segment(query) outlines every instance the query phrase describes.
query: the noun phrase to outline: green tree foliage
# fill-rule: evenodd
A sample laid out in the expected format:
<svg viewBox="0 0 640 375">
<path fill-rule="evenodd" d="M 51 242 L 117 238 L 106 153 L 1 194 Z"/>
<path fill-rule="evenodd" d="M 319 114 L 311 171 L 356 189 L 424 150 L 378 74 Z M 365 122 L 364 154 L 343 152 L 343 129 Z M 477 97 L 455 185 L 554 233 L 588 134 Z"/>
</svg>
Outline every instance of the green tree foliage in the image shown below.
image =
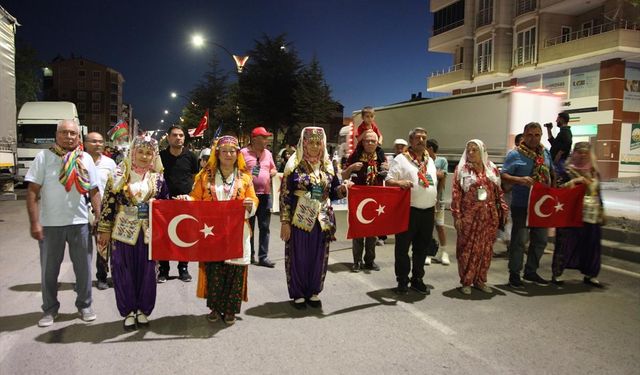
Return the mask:
<svg viewBox="0 0 640 375">
<path fill-rule="evenodd" d="M 274 132 L 274 145 L 277 145 L 278 133 L 295 124 L 295 93 L 298 83 L 297 79 L 302 65 L 294 47 L 288 44 L 283 34 L 274 38 L 263 35 L 262 40 L 257 40 L 254 49 L 249 52 L 250 58 L 243 72 L 240 76 L 240 111 L 246 119 L 248 129 L 259 124 Z"/>
<path fill-rule="evenodd" d="M 16 105 L 19 110 L 25 102 L 32 101 L 36 101 L 42 89 L 42 70 L 44 63 L 37 58 L 37 51 L 30 46 L 26 44 L 21 40 L 17 40 L 16 57 Z"/>
</svg>

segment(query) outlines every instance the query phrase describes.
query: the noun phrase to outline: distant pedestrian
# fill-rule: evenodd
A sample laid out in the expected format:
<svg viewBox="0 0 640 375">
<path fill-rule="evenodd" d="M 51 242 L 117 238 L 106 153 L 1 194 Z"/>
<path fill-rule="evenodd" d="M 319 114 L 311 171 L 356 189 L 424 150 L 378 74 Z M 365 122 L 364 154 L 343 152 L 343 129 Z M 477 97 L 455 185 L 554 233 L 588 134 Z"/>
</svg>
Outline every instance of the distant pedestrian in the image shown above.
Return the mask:
<svg viewBox="0 0 640 375">
<path fill-rule="evenodd" d="M 572 132 L 570 127 L 568 124 L 570 119 L 569 114 L 565 112 L 562 112 L 558 114 L 556 121 L 556 125 L 559 129 L 559 133 L 554 137 L 552 133 L 552 129 L 553 125 L 551 123 L 545 124 L 547 130 L 548 140 L 551 145 L 550 153 L 552 161 L 556 171 L 561 172 L 564 168 L 564 164 L 571 151 L 572 143 Z"/>
<path fill-rule="evenodd" d="M 335 240 L 336 223 L 330 201 L 343 198 L 346 194 L 346 184 L 341 185 L 334 172 L 331 161 L 326 149 L 326 137 L 322 127 L 306 127 L 302 131 L 297 149 L 286 165 L 280 196 L 281 239 L 285 242 L 285 269 L 289 295 L 295 308 L 302 309 L 306 307 L 305 302 L 312 307 L 321 307 L 320 293 L 322 292 L 328 265 L 330 241 Z"/>
<path fill-rule="evenodd" d="M 381 132 L 377 125 L 374 121 L 375 115 L 375 110 L 371 107 L 368 106 L 363 108 L 361 112 L 362 122 L 355 130 L 354 136 L 356 144 L 361 141 L 362 137 L 366 130 L 372 130 L 377 134 L 378 138 L 378 143 L 382 146 L 383 137 Z"/>
<path fill-rule="evenodd" d="M 272 268 L 276 265 L 268 258 L 270 231 L 270 224 L 272 208 L 271 183 L 271 179 L 278 173 L 271 152 L 266 147 L 272 134 L 263 127 L 255 127 L 251 133 L 251 141 L 249 145 L 241 150 L 247 165 L 247 169 L 253 177 L 253 183 L 259 202 L 256 214 L 250 218 L 250 226 L 252 230 L 251 239 L 251 262 L 268 268 Z M 258 245 L 258 261 L 255 260 L 254 231 L 256 219 L 258 223 L 259 238 Z"/>
<path fill-rule="evenodd" d="M 207 147 L 201 150 L 199 157 L 199 162 L 200 168 L 204 168 L 207 164 L 211 154 L 211 148 Z"/>
<path fill-rule="evenodd" d="M 185 146 L 185 129 L 177 125 L 172 125 L 167 132 L 167 139 L 169 146 L 160 152 L 161 161 L 164 168 L 164 178 L 167 184 L 171 197 L 175 197 L 181 195 L 190 193 L 192 188 L 194 175 L 200 170 L 198 158 Z M 167 281 L 169 277 L 170 266 L 169 261 L 159 261 L 159 268 L 158 283 L 163 283 Z M 188 262 L 178 262 L 178 269 L 179 279 L 184 282 L 189 282 L 193 279 L 188 270 Z"/>
<path fill-rule="evenodd" d="M 518 148 L 511 151 L 507 154 L 502 170 L 501 178 L 506 182 L 513 185 L 512 193 L 511 212 L 513 223 L 511 234 L 511 241 L 509 249 L 509 283 L 514 288 L 523 288 L 520 274 L 522 270 L 525 248 L 528 238 L 529 242 L 523 279 L 544 286 L 549 284 L 548 280 L 541 277 L 537 272 L 548 239 L 547 228 L 526 227 L 526 220 L 530 187 L 537 182 L 548 186 L 552 185 L 552 166 L 549 153 L 541 143 L 542 129 L 539 123 L 531 122 L 524 127 L 524 139 Z"/>
<path fill-rule="evenodd" d="M 588 142 L 580 142 L 575 145 L 573 152 L 567 160 L 565 170 L 559 175 L 558 182 L 560 186 L 569 188 L 579 184 L 584 184 L 586 188 L 583 204 L 583 212 L 572 213 L 576 215 L 582 215 L 583 227 L 556 228 L 556 239 L 552 267 L 553 275 L 552 282 L 556 284 L 562 284 L 560 277 L 565 269 L 577 269 L 584 274 L 583 282 L 599 288 L 603 286 L 597 279 L 601 265 L 601 242 L 602 236 L 601 227 L 604 223 L 604 212 L 600 186 L 601 180 L 595 157 Z"/>
<path fill-rule="evenodd" d="M 346 163 L 347 167 L 342 172 L 342 178 L 346 180 L 353 176 L 351 180 L 355 185 L 380 186 L 384 185 L 384 180 L 389 168 L 384 153 L 378 143 L 378 136 L 373 130 L 367 130 L 363 135 L 354 152 L 349 157 Z M 375 250 L 377 237 L 368 237 L 366 238 L 356 238 L 352 239 L 352 249 L 354 262 L 351 269 L 352 272 L 359 272 L 361 269 L 379 271 L 380 267 L 375 262 Z"/>
<path fill-rule="evenodd" d="M 100 133 L 96 132 L 92 132 L 86 135 L 84 142 L 84 148 L 86 152 L 90 154 L 94 162 L 98 174 L 99 182 L 98 188 L 102 197 L 104 196 L 104 192 L 108 179 L 113 177 L 117 167 L 115 161 L 103 154 L 104 148 L 104 139 Z M 104 253 L 97 252 L 96 257 L 96 274 L 97 282 L 96 287 L 100 290 L 105 290 L 109 288 L 107 282 L 109 251 L 108 247 L 104 247 Z M 93 246 L 93 238 L 97 228 L 92 228 L 92 234 L 89 246 Z M 93 218 L 89 221 L 92 223 L 99 218 Z M 91 215 L 94 215 L 92 211 Z"/>
<path fill-rule="evenodd" d="M 258 206 L 258 201 L 252 183 L 252 176 L 246 172 L 246 165 L 236 137 L 226 135 L 219 138 L 213 146 L 213 153 L 207 164 L 196 177 L 193 189 L 189 196 L 189 200 L 215 201 L 242 200 L 246 210 L 245 218 L 254 215 Z M 202 298 L 206 298 L 210 312 L 206 318 L 213 323 L 221 317 L 228 326 L 236 322 L 236 314 L 240 313 L 242 300 L 248 301 L 247 283 L 248 267 L 250 263 L 250 229 L 247 218 L 243 226 L 243 257 L 219 262 L 201 262 L 199 269 L 197 295 Z"/>
<path fill-rule="evenodd" d="M 157 141 L 151 137 L 137 136 L 133 141 L 128 154 L 111 183 L 107 185 L 98 230 L 99 246 L 104 248 L 111 242 L 113 249 L 111 256 L 112 275 L 118 311 L 124 319 L 123 323 L 124 329 L 131 330 L 139 326 L 146 326 L 149 322 L 149 316 L 154 309 L 156 298 L 156 261 L 149 259 L 150 226 L 149 221 L 150 210 L 149 204 L 152 199 L 169 199 L 169 192 L 162 173 L 162 165 L 159 158 Z"/>
<path fill-rule="evenodd" d="M 388 186 L 398 186 L 403 189 L 411 189 L 411 204 L 408 231 L 396 234 L 395 251 L 395 274 L 398 285 L 396 290 L 397 294 L 407 294 L 410 281 L 411 288 L 422 294 L 429 294 L 429 290 L 423 281 L 425 273 L 424 269 L 427 249 L 432 240 L 434 224 L 434 207 L 437 201 L 437 174 L 434 162 L 429 156 L 426 149 L 427 131 L 422 128 L 414 128 L 409 135 L 409 142 L 410 146 L 407 151 L 396 156 L 392 161 L 386 182 Z M 412 258 L 409 257 L 409 250 L 412 246 Z"/>
<path fill-rule="evenodd" d="M 38 153 L 25 177 L 25 181 L 29 182 L 26 200 L 32 238 L 39 240 L 41 272 L 42 309 L 44 313 L 38 324 L 41 328 L 52 325 L 58 313 L 60 304 L 57 298 L 58 286 L 58 278 L 65 251 L 65 244 L 69 245 L 69 253 L 76 278 L 75 289 L 77 296 L 75 304 L 83 321 L 92 321 L 96 319 L 96 315 L 92 308 L 91 275 L 92 253 L 90 243 L 89 207 L 85 195 L 89 195 L 96 217 L 100 215 L 100 196 L 97 172 L 91 156 L 80 149 L 80 129 L 77 119 L 60 121 L 57 126 L 54 146 Z"/>
<path fill-rule="evenodd" d="M 505 220 L 508 209 L 500 185 L 500 178 L 498 169 L 488 158 L 488 154 L 483 142 L 477 138 L 469 141 L 454 174 L 451 209 L 457 234 L 456 251 L 461 287 L 460 291 L 466 295 L 471 294 L 471 285 L 486 293 L 492 293 L 492 289 L 487 284 L 487 274 L 492 260 L 492 249 L 498 227 Z"/>
<path fill-rule="evenodd" d="M 394 141 L 394 157 L 400 154 L 405 152 L 408 146 L 408 142 L 403 139 L 399 138 Z"/>
<path fill-rule="evenodd" d="M 435 208 L 435 225 L 439 243 L 439 250 L 440 256 L 438 259 L 437 254 L 435 259 L 445 265 L 450 265 L 450 260 L 447 251 L 447 243 L 444 225 L 445 208 L 444 193 L 448 171 L 448 162 L 446 158 L 437 155 L 439 145 L 436 139 L 429 139 L 427 142 L 427 149 L 429 156 L 433 159 L 436 168 L 438 181 L 437 186 L 437 202 Z M 425 264 L 431 264 L 431 257 L 427 256 Z"/>
</svg>

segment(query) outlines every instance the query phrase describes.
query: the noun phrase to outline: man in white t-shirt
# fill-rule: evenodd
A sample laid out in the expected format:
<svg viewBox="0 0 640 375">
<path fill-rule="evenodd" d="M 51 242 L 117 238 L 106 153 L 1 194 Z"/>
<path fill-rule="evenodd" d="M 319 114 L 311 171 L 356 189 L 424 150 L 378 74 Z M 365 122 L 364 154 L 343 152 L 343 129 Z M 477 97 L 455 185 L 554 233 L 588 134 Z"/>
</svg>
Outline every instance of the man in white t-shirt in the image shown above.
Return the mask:
<svg viewBox="0 0 640 375">
<path fill-rule="evenodd" d="M 434 209 L 437 199 L 437 174 L 434 162 L 429 156 L 426 148 L 427 134 L 425 129 L 417 127 L 412 130 L 409 135 L 410 148 L 393 158 L 386 180 L 387 186 L 397 186 L 403 189 L 411 189 L 409 226 L 407 231 L 396 234 L 395 250 L 395 272 L 398 285 L 395 293 L 407 295 L 410 282 L 412 289 L 422 294 L 429 295 L 429 290 L 423 282 L 423 278 L 425 274 L 424 266 L 428 246 L 432 240 L 432 234 L 434 226 Z M 409 257 L 409 248 L 412 244 L 412 258 Z M 411 270 L 411 278 L 408 277 Z"/>
<path fill-rule="evenodd" d="M 117 167 L 115 161 L 107 156 L 103 155 L 104 147 L 104 139 L 100 133 L 96 132 L 91 132 L 85 137 L 84 144 L 84 149 L 92 158 L 96 167 L 99 181 L 98 187 L 101 196 L 104 196 L 104 191 L 109 177 L 113 175 Z M 96 275 L 97 281 L 96 285 L 98 290 L 105 290 L 109 288 L 107 283 L 108 265 L 108 259 L 96 253 Z M 93 247 L 93 233 L 91 236 L 90 246 Z"/>
<path fill-rule="evenodd" d="M 58 124 L 55 137 L 56 142 L 52 147 L 37 154 L 25 178 L 29 182 L 27 194 L 27 207 L 30 223 L 31 236 L 39 242 L 42 277 L 41 283 L 43 315 L 38 324 L 41 328 L 52 325 L 60 307 L 57 297 L 59 271 L 64 257 L 65 243 L 69 245 L 69 252 L 76 278 L 75 289 L 77 296 L 75 304 L 82 320 L 91 322 L 97 318 L 92 308 L 91 283 L 91 267 L 92 253 L 89 246 L 90 239 L 88 202 L 84 195 L 89 195 L 96 217 L 100 216 L 100 196 L 97 173 L 91 156 L 79 149 L 80 129 L 77 120 L 63 120 Z"/>
</svg>

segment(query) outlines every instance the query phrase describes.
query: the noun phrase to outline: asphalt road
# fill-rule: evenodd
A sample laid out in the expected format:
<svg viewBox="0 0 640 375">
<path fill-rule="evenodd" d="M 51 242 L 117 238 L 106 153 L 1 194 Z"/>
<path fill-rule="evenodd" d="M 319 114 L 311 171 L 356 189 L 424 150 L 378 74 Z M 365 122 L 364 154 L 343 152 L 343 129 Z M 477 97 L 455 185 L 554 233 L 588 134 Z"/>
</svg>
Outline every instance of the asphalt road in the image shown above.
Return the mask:
<svg viewBox="0 0 640 375">
<path fill-rule="evenodd" d="M 50 328 L 38 328 L 37 322 L 41 315 L 40 272 L 37 243 L 30 238 L 24 201 L 0 203 L 0 374 L 232 374 L 532 374 L 547 373 L 570 374 L 636 374 L 640 360 L 640 274 L 637 269 L 614 264 L 604 267 L 599 278 L 607 287 L 601 290 L 585 286 L 578 272 L 568 270 L 564 287 L 527 285 L 524 291 L 515 292 L 507 286 L 507 260 L 503 257 L 494 258 L 489 275 L 489 284 L 493 286 L 493 295 L 487 295 L 475 290 L 471 296 L 460 295 L 455 257 L 451 266 L 428 265 L 425 281 L 431 289 L 429 297 L 412 292 L 399 298 L 391 290 L 395 285 L 392 243 L 377 248 L 379 272 L 349 273 L 351 259 L 350 242 L 345 240 L 345 212 L 339 212 L 339 241 L 333 244 L 321 310 L 296 311 L 288 302 L 278 218 L 272 218 L 271 257 L 277 264 L 275 269 L 251 266 L 249 272 L 249 303 L 244 303 L 235 326 L 207 322 L 205 301 L 195 297 L 195 282 L 184 283 L 175 278 L 158 286 L 158 296 L 150 327 L 133 332 L 124 332 L 112 289 L 101 291 L 94 289 L 94 306 L 99 318 L 90 324 L 78 319 L 74 306 L 73 271 L 67 255 L 60 274 L 61 316 Z M 551 254 L 545 254 L 540 272 L 547 278 L 550 273 Z M 453 256 L 454 233 L 449 229 L 449 252 Z M 504 245 L 497 244 L 495 251 L 504 252 Z M 195 277 L 196 265 L 190 264 L 190 271 Z M 178 276 L 173 261 L 171 275 Z"/>
</svg>

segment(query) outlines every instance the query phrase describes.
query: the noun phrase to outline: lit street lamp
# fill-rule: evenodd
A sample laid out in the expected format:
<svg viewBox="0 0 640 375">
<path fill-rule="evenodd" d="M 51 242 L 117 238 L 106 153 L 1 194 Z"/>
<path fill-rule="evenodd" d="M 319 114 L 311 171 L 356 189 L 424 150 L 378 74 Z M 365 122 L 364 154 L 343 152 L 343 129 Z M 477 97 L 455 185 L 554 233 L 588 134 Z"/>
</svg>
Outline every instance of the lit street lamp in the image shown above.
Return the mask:
<svg viewBox="0 0 640 375">
<path fill-rule="evenodd" d="M 199 34 L 192 35 L 192 43 L 195 47 L 199 49 L 203 47 L 207 44 L 213 45 L 220 48 L 226 52 L 235 62 L 238 74 L 242 73 L 244 66 L 250 57 L 248 56 L 233 55 L 227 48 L 215 42 L 205 40 L 203 36 Z"/>
<path fill-rule="evenodd" d="M 169 112 L 166 108 L 164 111 L 165 116 L 166 115 L 170 113 Z"/>
</svg>

